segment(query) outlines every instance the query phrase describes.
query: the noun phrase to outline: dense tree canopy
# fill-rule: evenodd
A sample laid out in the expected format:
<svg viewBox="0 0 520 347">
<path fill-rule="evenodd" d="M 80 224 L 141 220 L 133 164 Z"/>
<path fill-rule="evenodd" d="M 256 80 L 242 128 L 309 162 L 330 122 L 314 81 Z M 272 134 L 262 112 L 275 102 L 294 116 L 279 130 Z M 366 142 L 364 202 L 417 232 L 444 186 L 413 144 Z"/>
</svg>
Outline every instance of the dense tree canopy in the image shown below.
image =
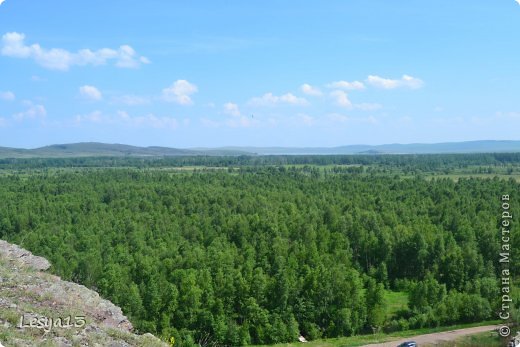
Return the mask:
<svg viewBox="0 0 520 347">
<path fill-rule="evenodd" d="M 191 172 L 185 173 L 127 168 L 0 175 L 0 236 L 46 257 L 52 262 L 55 273 L 95 289 L 121 307 L 141 332 L 149 331 L 165 337 L 174 336 L 182 346 L 202 341 L 233 345 L 272 343 L 295 340 L 300 333 L 309 338 L 330 337 L 372 332 L 374 327 L 390 330 L 484 320 L 495 317 L 500 298 L 499 273 L 501 195 L 509 194 L 515 199 L 520 196 L 519 184 L 512 179 L 444 179 L 404 178 L 392 174 L 370 173 L 366 170 L 348 171 L 246 166 L 238 171 Z M 405 290 L 410 294 L 409 310 L 388 318 L 384 293 L 388 290 Z M 520 237 L 512 237 L 511 258 L 518 258 Z M 511 263 L 512 277 L 520 275 L 520 262 Z M 520 216 L 520 203 L 512 201 L 512 214 Z"/>
</svg>

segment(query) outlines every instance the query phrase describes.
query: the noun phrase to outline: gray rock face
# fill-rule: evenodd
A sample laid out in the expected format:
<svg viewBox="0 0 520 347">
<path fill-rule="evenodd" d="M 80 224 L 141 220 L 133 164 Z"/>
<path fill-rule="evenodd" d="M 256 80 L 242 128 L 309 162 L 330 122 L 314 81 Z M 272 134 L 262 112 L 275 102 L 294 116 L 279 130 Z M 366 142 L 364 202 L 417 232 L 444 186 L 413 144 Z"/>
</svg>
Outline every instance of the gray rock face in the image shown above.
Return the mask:
<svg viewBox="0 0 520 347">
<path fill-rule="evenodd" d="M 51 266 L 50 262 L 46 259 L 39 256 L 35 256 L 30 252 L 16 245 L 14 245 L 0 239 L 0 256 L 17 263 L 22 266 L 36 270 L 40 271 L 44 271 L 48 270 Z"/>
<path fill-rule="evenodd" d="M 141 336 L 133 333 L 133 326 L 118 306 L 100 297 L 98 293 L 82 285 L 62 280 L 57 276 L 43 272 L 52 266 L 47 260 L 19 247 L 0 240 L 0 344 L 22 346 L 86 346 L 167 346 L 164 342 L 149 334 Z M 51 327 L 47 326 L 31 326 L 29 322 L 57 322 L 59 319 L 60 323 Z M 67 318 L 73 324 L 64 327 Z M 83 324 L 73 325 L 76 321 Z"/>
</svg>

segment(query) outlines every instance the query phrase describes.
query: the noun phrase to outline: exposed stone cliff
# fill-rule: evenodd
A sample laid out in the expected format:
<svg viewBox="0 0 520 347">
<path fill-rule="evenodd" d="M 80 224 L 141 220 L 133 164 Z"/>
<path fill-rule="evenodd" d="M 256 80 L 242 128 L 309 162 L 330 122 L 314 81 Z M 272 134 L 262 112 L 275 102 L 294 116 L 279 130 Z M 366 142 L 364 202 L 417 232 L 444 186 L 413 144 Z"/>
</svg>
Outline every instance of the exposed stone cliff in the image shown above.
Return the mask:
<svg viewBox="0 0 520 347">
<path fill-rule="evenodd" d="M 119 308 L 107 300 L 100 298 L 97 293 L 81 285 L 65 281 L 56 276 L 43 272 L 52 266 L 45 258 L 35 256 L 30 252 L 19 247 L 0 240 L 0 346 L 111 346 L 115 347 L 132 346 L 167 346 L 149 333 L 141 336 L 132 333 L 132 325 Z"/>
</svg>

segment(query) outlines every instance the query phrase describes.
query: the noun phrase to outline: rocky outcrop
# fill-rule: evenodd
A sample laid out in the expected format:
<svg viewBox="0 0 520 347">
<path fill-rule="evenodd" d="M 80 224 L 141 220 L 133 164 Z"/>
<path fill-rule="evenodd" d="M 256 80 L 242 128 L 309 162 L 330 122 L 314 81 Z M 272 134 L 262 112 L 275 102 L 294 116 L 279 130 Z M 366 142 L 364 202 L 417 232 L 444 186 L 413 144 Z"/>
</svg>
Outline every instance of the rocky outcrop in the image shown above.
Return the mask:
<svg viewBox="0 0 520 347">
<path fill-rule="evenodd" d="M 117 306 L 99 296 L 96 292 L 78 284 L 61 280 L 59 277 L 43 272 L 52 266 L 45 258 L 35 256 L 30 252 L 19 247 L 0 240 L 0 343 L 6 347 L 17 346 L 111 346 L 116 347 L 139 346 L 168 346 L 151 334 L 139 335 L 134 334 L 132 324 Z"/>
<path fill-rule="evenodd" d="M 2 257 L 10 262 L 15 263 L 22 267 L 29 268 L 40 271 L 44 271 L 49 269 L 51 265 L 48 260 L 42 257 L 35 256 L 30 252 L 15 245 L 9 243 L 3 240 L 0 240 L 0 257 Z"/>
</svg>

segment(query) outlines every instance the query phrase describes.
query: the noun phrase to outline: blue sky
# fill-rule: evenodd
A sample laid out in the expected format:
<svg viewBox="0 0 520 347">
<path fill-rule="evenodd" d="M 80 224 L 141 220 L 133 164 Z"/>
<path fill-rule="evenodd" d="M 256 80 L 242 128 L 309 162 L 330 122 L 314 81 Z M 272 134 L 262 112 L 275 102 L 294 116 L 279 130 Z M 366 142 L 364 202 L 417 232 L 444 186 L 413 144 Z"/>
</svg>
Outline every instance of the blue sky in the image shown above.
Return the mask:
<svg viewBox="0 0 520 347">
<path fill-rule="evenodd" d="M 122 1 L 4 0 L 0 7 L 0 146 L 31 148 L 51 144 L 89 141 L 177 147 L 214 147 L 232 145 L 263 146 L 335 146 L 339 145 L 458 141 L 488 139 L 519 140 L 520 118 L 520 6 L 515 0 L 437 1 L 340 0 L 314 1 L 235 1 Z"/>
</svg>

